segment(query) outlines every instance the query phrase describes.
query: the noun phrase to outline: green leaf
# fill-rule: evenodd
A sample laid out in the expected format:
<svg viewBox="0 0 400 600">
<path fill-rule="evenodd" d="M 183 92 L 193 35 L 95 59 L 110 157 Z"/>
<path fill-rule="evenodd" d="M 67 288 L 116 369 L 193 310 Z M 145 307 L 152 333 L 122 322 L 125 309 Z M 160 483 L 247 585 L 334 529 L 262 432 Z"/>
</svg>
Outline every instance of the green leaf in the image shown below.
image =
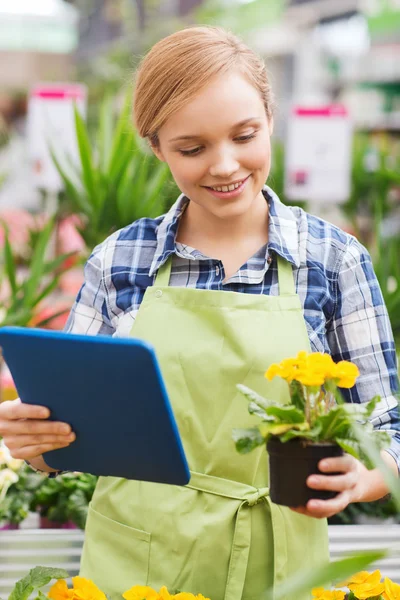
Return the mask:
<svg viewBox="0 0 400 600">
<path fill-rule="evenodd" d="M 108 168 L 111 153 L 112 141 L 113 119 L 112 111 L 113 113 L 112 100 L 110 96 L 106 96 L 101 105 L 99 123 L 98 149 L 99 151 L 99 164 L 100 168 L 104 173 Z"/>
<path fill-rule="evenodd" d="M 94 208 L 87 199 L 84 194 L 82 190 L 78 189 L 74 184 L 65 171 L 58 160 L 54 151 L 50 148 L 50 153 L 54 164 L 63 182 L 68 196 L 73 205 L 74 209 L 79 211 L 86 215 L 91 216 L 93 215 Z"/>
<path fill-rule="evenodd" d="M 302 384 L 296 380 L 292 380 L 289 385 L 291 400 L 293 405 L 300 410 L 304 411 L 305 406 L 304 389 Z"/>
<path fill-rule="evenodd" d="M 387 554 L 387 550 L 375 550 L 373 551 L 368 551 L 333 562 L 328 562 L 318 567 L 313 566 L 307 569 L 302 568 L 283 583 L 274 588 L 269 590 L 267 600 L 284 600 L 284 598 L 295 598 L 302 594 L 310 592 L 312 588 L 330 584 L 331 581 L 342 581 L 354 574 L 365 569 L 373 563 L 384 558 Z"/>
<path fill-rule="evenodd" d="M 291 405 L 281 405 L 279 406 L 270 406 L 265 409 L 266 414 L 275 418 L 276 419 L 285 423 L 304 423 L 304 413 L 300 410 Z"/>
<path fill-rule="evenodd" d="M 99 208 L 99 201 L 92 160 L 92 152 L 86 125 L 79 111 L 75 105 L 74 107 L 75 127 L 82 169 L 83 181 L 90 200 L 93 207 Z"/>
<path fill-rule="evenodd" d="M 44 567 L 39 566 L 31 570 L 29 574 L 32 585 L 34 589 L 38 589 L 48 584 L 52 579 L 56 579 L 56 580 L 68 578 L 69 576 L 68 572 L 63 569 L 58 568 Z"/>
<path fill-rule="evenodd" d="M 271 406 L 281 406 L 281 404 L 276 401 L 272 400 L 268 400 L 263 397 L 253 390 L 242 384 L 237 384 L 237 389 L 248 401 L 253 402 L 258 405 L 261 409 L 265 409 Z"/>
<path fill-rule="evenodd" d="M 309 425 L 307 422 L 297 423 L 272 423 L 264 422 L 259 425 L 259 429 L 264 438 L 267 438 L 269 435 L 280 436 L 291 430 L 297 430 L 303 432 L 309 430 Z"/>
<path fill-rule="evenodd" d="M 251 428 L 247 429 L 233 429 L 232 437 L 235 442 L 237 451 L 242 454 L 248 453 L 257 447 L 265 444 L 265 439 L 261 434 L 258 428 Z"/>
<path fill-rule="evenodd" d="M 354 434 L 360 442 L 363 452 L 368 457 L 375 467 L 379 469 L 391 493 L 394 502 L 398 510 L 400 511 L 400 480 L 387 465 L 382 458 L 379 449 L 374 442 L 372 436 L 365 432 L 365 428 L 355 423 L 352 427 Z"/>
<path fill-rule="evenodd" d="M 321 427 L 317 422 L 314 427 L 308 430 L 304 430 L 302 429 L 298 430 L 294 429 L 288 430 L 287 432 L 280 436 L 280 441 L 284 443 L 294 438 L 300 438 L 307 439 L 315 441 L 318 441 L 321 429 Z"/>
<path fill-rule="evenodd" d="M 248 412 L 253 415 L 255 415 L 261 418 L 265 421 L 275 421 L 275 418 L 272 416 L 268 416 L 265 411 L 265 410 L 261 408 L 254 402 L 250 402 L 248 408 Z"/>
<path fill-rule="evenodd" d="M 54 222 L 51 218 L 49 221 L 40 233 L 33 253 L 30 265 L 29 275 L 23 285 L 24 292 L 23 303 L 25 307 L 30 307 L 32 303 L 35 294 L 41 282 L 46 262 L 45 254 L 52 234 L 54 229 Z"/>
<path fill-rule="evenodd" d="M 356 441 L 349 439 L 345 439 L 337 437 L 336 437 L 335 441 L 345 452 L 353 456 L 357 459 L 360 459 L 360 450 L 359 443 Z"/>
<path fill-rule="evenodd" d="M 349 417 L 346 412 L 346 405 L 341 405 L 331 409 L 326 415 L 318 416 L 317 422 L 321 424 L 321 428 L 320 441 L 335 441 L 336 437 L 342 437 L 347 432 L 350 421 Z"/>
<path fill-rule="evenodd" d="M 3 223 L 4 233 L 4 254 L 6 274 L 9 282 L 12 294 L 15 298 L 18 289 L 16 277 L 17 268 L 16 267 L 16 263 L 9 240 L 9 234 L 8 229 L 5 223 Z"/>
</svg>

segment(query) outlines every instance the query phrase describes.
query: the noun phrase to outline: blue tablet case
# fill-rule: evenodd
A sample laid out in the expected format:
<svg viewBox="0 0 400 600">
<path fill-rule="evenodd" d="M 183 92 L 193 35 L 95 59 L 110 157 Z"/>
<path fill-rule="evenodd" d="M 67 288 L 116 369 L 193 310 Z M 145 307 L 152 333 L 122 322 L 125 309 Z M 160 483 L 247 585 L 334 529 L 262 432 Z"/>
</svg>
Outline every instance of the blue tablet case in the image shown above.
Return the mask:
<svg viewBox="0 0 400 600">
<path fill-rule="evenodd" d="M 5 360 L 14 379 L 21 401 L 48 407 L 52 413 L 50 419 L 69 423 L 76 434 L 76 440 L 68 447 L 46 453 L 44 459 L 53 469 L 86 472 L 99 475 L 181 485 L 186 485 L 191 477 L 177 427 L 153 347 L 141 340 L 112 338 L 107 336 L 90 336 L 16 327 L 2 327 L 0 331 L 0 342 Z"/>
</svg>

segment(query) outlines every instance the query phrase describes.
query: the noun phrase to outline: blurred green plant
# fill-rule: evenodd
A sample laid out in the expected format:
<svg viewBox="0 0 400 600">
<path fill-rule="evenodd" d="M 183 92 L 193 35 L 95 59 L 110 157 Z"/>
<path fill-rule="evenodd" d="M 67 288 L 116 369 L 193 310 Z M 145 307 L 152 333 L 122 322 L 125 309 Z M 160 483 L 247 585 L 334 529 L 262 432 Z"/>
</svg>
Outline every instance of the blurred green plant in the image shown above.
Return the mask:
<svg viewBox="0 0 400 600">
<path fill-rule="evenodd" d="M 354 233 L 359 240 L 368 246 L 370 242 L 369 234 L 371 229 L 368 225 L 364 228 L 360 226 L 360 217 L 367 221 L 376 221 L 377 216 L 380 220 L 387 215 L 391 210 L 390 192 L 393 186 L 400 185 L 400 153 L 395 153 L 388 143 L 384 142 L 379 143 L 371 141 L 371 137 L 366 134 L 358 134 L 354 136 L 351 176 L 351 193 L 347 202 L 342 205 L 342 209 L 349 220 Z"/>
<path fill-rule="evenodd" d="M 43 480 L 43 476 L 34 472 L 24 463 L 16 473 L 17 477 L 17 481 L 13 482 L 8 486 L 4 495 L 0 495 L 0 525 L 18 525 L 27 517 L 37 489 Z"/>
<path fill-rule="evenodd" d="M 51 218 L 37 236 L 31 256 L 26 262 L 26 266 L 22 275 L 18 265 L 19 259 L 13 251 L 10 241 L 7 227 L 3 222 L 4 234 L 4 245 L 3 252 L 0 256 L 0 287 L 2 296 L 0 318 L 0 326 L 12 325 L 21 326 L 28 326 L 35 315 L 41 302 L 51 294 L 58 287 L 61 276 L 73 266 L 66 264 L 66 260 L 75 255 L 75 253 L 63 254 L 53 259 L 47 258 L 50 244 L 55 228 L 55 221 Z M 45 326 L 49 318 L 34 324 L 38 327 Z M 64 311 L 52 315 L 51 319 L 60 316 L 66 312 Z"/>
<path fill-rule="evenodd" d="M 79 111 L 75 109 L 75 128 L 79 149 L 80 165 L 73 167 L 70 160 L 63 165 L 53 150 L 52 155 L 54 163 L 64 183 L 65 193 L 63 209 L 80 215 L 84 224 L 79 230 L 89 250 L 104 240 L 108 235 L 142 217 L 153 218 L 162 214 L 172 205 L 179 193 L 167 166 L 159 161 L 144 145 L 130 122 L 131 103 L 128 96 L 117 120 L 113 115 L 111 99 L 107 97 L 102 104 L 96 138 L 95 149 L 92 149 L 88 129 Z"/>
<path fill-rule="evenodd" d="M 88 510 L 88 506 L 91 500 L 97 481 L 97 476 L 83 473 L 65 473 L 54 478 L 43 477 L 40 485 L 36 487 L 34 493 L 30 506 L 30 510 L 39 512 L 40 516 L 58 524 L 64 524 L 72 521 L 79 528 L 84 529 L 85 527 Z"/>
</svg>

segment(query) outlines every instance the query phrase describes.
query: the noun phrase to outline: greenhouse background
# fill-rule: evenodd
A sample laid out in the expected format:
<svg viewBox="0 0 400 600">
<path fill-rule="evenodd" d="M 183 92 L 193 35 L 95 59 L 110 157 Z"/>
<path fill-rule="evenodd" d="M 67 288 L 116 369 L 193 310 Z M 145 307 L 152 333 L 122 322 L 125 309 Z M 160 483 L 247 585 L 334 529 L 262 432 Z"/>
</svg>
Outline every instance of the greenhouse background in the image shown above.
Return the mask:
<svg viewBox="0 0 400 600">
<path fill-rule="evenodd" d="M 400 357 L 400 0 L 68 0 L 0 0 L 0 324 L 61 330 L 83 280 L 83 266 L 92 248 L 118 229 L 142 217 L 155 217 L 167 211 L 179 193 L 166 166 L 157 162 L 132 128 L 130 102 L 134 69 L 145 52 L 160 38 L 188 25 L 203 24 L 229 27 L 265 58 L 277 104 L 273 139 L 272 167 L 268 182 L 284 203 L 298 205 L 354 234 L 369 250 L 386 303 Z M 97 478 L 87 474 L 67 474 L 52 480 L 33 472 L 21 462 L 14 461 L 10 467 L 16 478 L 7 482 L 0 472 L 0 586 L 1 596 L 38 556 L 77 573 L 87 509 Z M 354 504 L 330 521 L 331 541 L 334 555 L 357 548 L 346 527 L 359 526 L 357 543 L 363 548 L 400 540 L 400 514 L 392 498 L 367 504 Z M 331 152 L 340 159 L 329 183 L 309 190 L 296 166 L 300 144 L 309 145 L 309 152 Z M 18 397 L 6 364 L 0 370 L 0 402 Z M 57 131 L 50 133 L 47 146 L 42 135 L 42 107 L 51 102 Z M 314 139 L 298 142 L 303 123 L 301 115 L 317 126 Z M 337 138 L 330 149 L 321 150 L 321 139 L 331 131 L 333 117 Z M 399 558 L 386 562 L 387 572 L 400 584 Z M 102 181 L 100 193 L 87 184 L 91 181 Z M 0 449 L 0 467 L 6 464 L 5 451 Z"/>
</svg>

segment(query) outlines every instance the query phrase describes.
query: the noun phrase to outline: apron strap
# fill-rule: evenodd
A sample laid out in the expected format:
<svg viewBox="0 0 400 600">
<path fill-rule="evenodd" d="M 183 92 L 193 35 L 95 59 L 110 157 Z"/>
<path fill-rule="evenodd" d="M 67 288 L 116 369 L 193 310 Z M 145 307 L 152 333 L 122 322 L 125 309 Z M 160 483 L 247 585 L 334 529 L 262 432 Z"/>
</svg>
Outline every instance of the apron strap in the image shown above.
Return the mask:
<svg viewBox="0 0 400 600">
<path fill-rule="evenodd" d="M 159 268 L 155 279 L 154 286 L 164 287 L 168 287 L 169 283 L 172 265 L 172 256 L 170 256 Z"/>
<path fill-rule="evenodd" d="M 242 598 L 248 563 L 251 541 L 251 507 L 260 502 L 265 502 L 269 507 L 271 518 L 273 534 L 274 562 L 274 586 L 283 583 L 287 575 L 288 560 L 287 541 L 287 534 L 284 515 L 281 507 L 271 502 L 269 495 L 269 488 L 256 488 L 243 483 L 191 471 L 191 478 L 187 487 L 199 491 L 240 501 L 236 514 L 233 539 L 224 600 L 237 600 Z"/>
<path fill-rule="evenodd" d="M 296 294 L 294 279 L 292 266 L 290 262 L 282 257 L 278 254 L 276 254 L 277 258 L 278 275 L 279 289 L 279 296 L 285 295 L 284 296 L 290 295 L 292 296 Z"/>
</svg>

